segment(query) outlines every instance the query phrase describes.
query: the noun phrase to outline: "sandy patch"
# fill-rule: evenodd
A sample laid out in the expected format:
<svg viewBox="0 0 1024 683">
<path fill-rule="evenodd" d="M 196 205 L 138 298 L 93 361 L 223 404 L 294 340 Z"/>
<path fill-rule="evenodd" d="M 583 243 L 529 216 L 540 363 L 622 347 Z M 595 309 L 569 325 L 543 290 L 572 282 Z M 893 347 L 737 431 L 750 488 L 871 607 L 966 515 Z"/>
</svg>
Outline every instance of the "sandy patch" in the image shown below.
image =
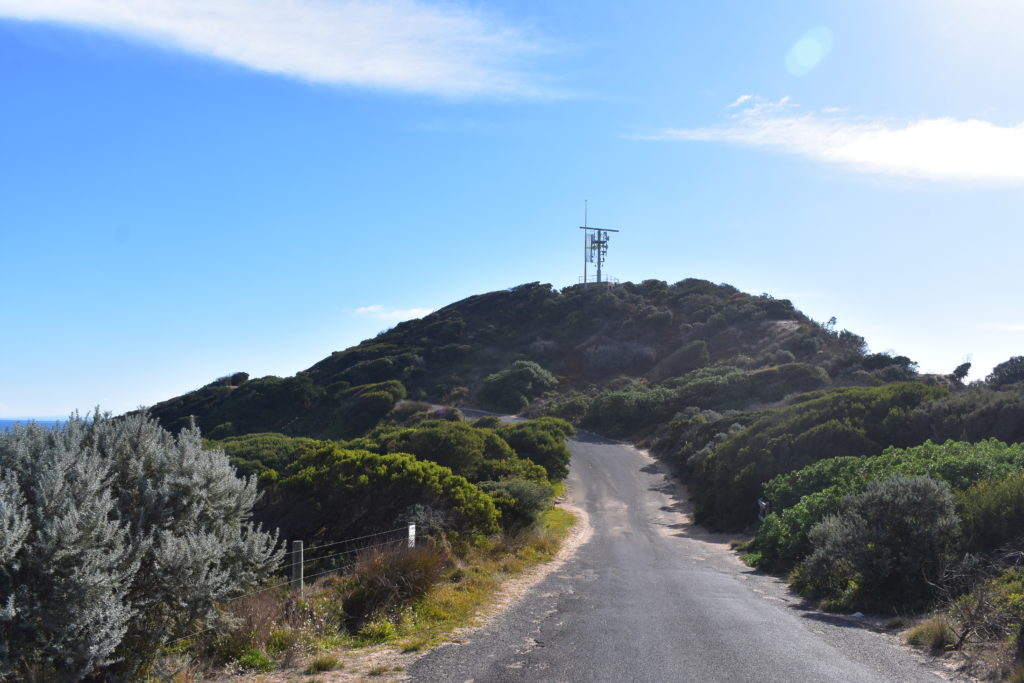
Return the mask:
<svg viewBox="0 0 1024 683">
<path fill-rule="evenodd" d="M 587 542 L 594 533 L 586 511 L 567 500 L 558 502 L 557 507 L 568 510 L 576 516 L 576 523 L 569 532 L 558 552 L 553 560 L 539 565 L 508 581 L 500 588 L 492 603 L 476 615 L 477 623 L 469 627 L 464 627 L 453 634 L 458 637 L 464 636 L 488 624 L 496 617 L 524 596 L 535 586 L 551 573 L 559 569 L 574 555 L 578 548 Z"/>
</svg>

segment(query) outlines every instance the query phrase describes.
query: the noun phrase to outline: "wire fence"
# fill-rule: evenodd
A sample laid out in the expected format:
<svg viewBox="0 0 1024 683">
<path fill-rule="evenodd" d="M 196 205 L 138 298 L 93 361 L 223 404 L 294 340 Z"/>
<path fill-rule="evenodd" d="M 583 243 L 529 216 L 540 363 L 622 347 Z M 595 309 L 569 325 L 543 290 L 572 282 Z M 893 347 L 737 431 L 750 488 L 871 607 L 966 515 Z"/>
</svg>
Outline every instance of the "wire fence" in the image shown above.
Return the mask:
<svg viewBox="0 0 1024 683">
<path fill-rule="evenodd" d="M 288 587 L 298 591 L 301 596 L 307 582 L 332 574 L 342 574 L 351 570 L 355 565 L 360 553 L 416 546 L 416 526 L 412 524 L 407 526 L 348 539 L 307 547 L 302 540 L 292 540 L 280 566 L 276 573 L 287 578 L 249 592 L 241 594 L 221 603 L 222 608 L 242 600 L 256 595 Z M 212 626 L 169 641 L 164 646 L 172 646 L 180 642 L 217 630 L 219 626 Z"/>
</svg>

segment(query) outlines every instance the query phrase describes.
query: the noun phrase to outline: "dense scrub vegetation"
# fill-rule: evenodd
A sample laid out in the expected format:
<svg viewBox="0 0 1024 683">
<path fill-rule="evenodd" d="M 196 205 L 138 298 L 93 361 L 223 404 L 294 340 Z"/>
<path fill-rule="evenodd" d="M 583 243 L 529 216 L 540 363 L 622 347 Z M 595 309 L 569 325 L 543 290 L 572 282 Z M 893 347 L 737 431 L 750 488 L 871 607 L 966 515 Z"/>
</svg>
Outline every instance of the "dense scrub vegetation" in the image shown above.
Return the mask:
<svg viewBox="0 0 1024 683">
<path fill-rule="evenodd" d="M 418 320 L 407 321 L 355 347 L 334 353 L 295 377 L 250 379 L 246 372 L 231 374 L 195 391 L 154 406 L 151 412 L 172 431 L 183 427 L 193 414 L 204 433 L 215 439 L 261 431 L 316 438 L 353 438 L 373 427 L 401 398 L 450 403 L 469 399 L 512 412 L 552 391 L 578 390 L 592 399 L 626 375 L 649 387 L 710 367 L 710 375 L 691 375 L 683 385 L 669 385 L 674 406 L 726 407 L 779 399 L 789 393 L 845 382 L 866 383 L 902 379 L 913 370 L 908 359 L 880 354 L 865 356 L 863 339 L 847 331 L 837 333 L 806 318 L 787 301 L 742 293 L 731 287 L 689 278 L 673 285 L 653 280 L 609 288 L 580 286 L 558 290 L 536 283 L 467 298 Z M 609 412 L 596 407 L 588 422 L 593 425 Z"/>
<path fill-rule="evenodd" d="M 699 483 L 697 521 L 723 527 L 736 527 L 751 522 L 755 509 L 752 503 L 761 493 L 762 485 L 775 475 L 801 468 L 827 456 L 870 455 L 880 452 L 887 444 L 908 445 L 916 441 L 910 430 L 910 412 L 925 401 L 946 395 L 946 390 L 917 383 L 901 383 L 872 388 L 848 388 L 825 393 L 808 395 L 792 405 L 766 412 L 746 428 L 729 437 L 708 453 L 690 455 L 686 461 Z"/>
<path fill-rule="evenodd" d="M 237 629 L 231 613 L 264 622 L 279 611 L 281 632 L 314 621 L 324 636 L 348 634 L 372 641 L 387 637 L 409 606 L 427 599 L 437 581 L 460 581 L 452 572 L 480 549 L 503 547 L 510 554 L 540 542 L 534 531 L 548 510 L 558 481 L 567 474 L 569 455 L 564 438 L 575 430 L 565 421 L 549 417 L 513 425 L 486 418 L 475 424 L 463 422 L 458 413 L 405 403 L 364 436 L 347 443 L 262 432 L 203 443 L 197 428 L 185 428 L 175 438 L 142 413 L 120 418 L 73 419 L 57 430 L 31 425 L 0 435 L 0 676 L 76 681 L 85 677 L 131 678 L 148 671 L 169 642 L 179 655 L 259 669 L 273 665 L 270 640 L 255 646 L 251 636 Z M 364 552 L 350 577 L 339 579 L 318 605 L 292 604 L 283 589 L 262 590 L 238 601 L 224 602 L 259 583 L 279 568 L 284 549 L 259 524 L 310 544 L 326 544 L 415 522 L 428 546 L 410 552 Z M 263 498 L 258 500 L 256 476 L 241 480 L 232 465 L 258 476 Z M 258 617 L 247 610 L 258 603 L 272 613 Z M 502 547 L 499 532 L 523 539 Z M 215 639 L 195 634 L 222 633 Z"/>
<path fill-rule="evenodd" d="M 552 485 L 567 476 L 570 454 L 564 440 L 575 432 L 563 419 L 543 418 L 512 425 L 489 417 L 472 424 L 452 419 L 437 420 L 435 411 L 402 408 L 395 412 L 407 424 L 381 424 L 362 437 L 342 443 L 261 433 L 208 442 L 225 450 L 239 467 L 259 473 L 266 495 L 257 508 L 257 517 L 270 527 L 280 529 L 284 537 L 317 540 L 345 538 L 390 528 L 411 521 L 445 534 L 477 536 L 494 532 L 499 526 L 510 531 L 530 526 L 554 495 Z"/>
<path fill-rule="evenodd" d="M 975 590 L 1001 591 L 1011 605 L 1016 570 L 1001 559 L 1021 551 L 1023 467 L 1017 445 L 1024 440 L 1024 356 L 1012 358 L 968 386 L 969 362 L 943 375 L 920 375 L 908 356 L 870 352 L 863 337 L 812 321 L 785 300 L 742 293 L 732 287 L 689 278 L 671 285 L 653 280 L 612 287 L 576 286 L 559 290 L 535 283 L 465 299 L 331 356 L 293 377 L 251 379 L 241 372 L 154 407 L 153 412 L 172 431 L 185 426 L 191 414 L 242 471 L 258 474 L 268 493 L 265 512 L 283 525 L 290 516 L 314 522 L 302 534 L 344 533 L 326 523 L 327 508 L 311 509 L 313 496 L 360 506 L 370 488 L 391 486 L 398 503 L 361 517 L 369 525 L 420 515 L 450 533 L 485 533 L 488 515 L 461 515 L 458 501 L 487 496 L 498 524 L 508 531 L 530 526 L 569 467 L 563 440 L 575 424 L 607 436 L 636 440 L 673 464 L 692 487 L 699 522 L 715 528 L 759 533 L 749 548 L 749 560 L 770 571 L 791 572 L 795 586 L 835 607 L 907 608 L 942 599 L 948 606 Z M 530 427 L 485 419 L 470 425 L 426 401 L 451 405 L 466 403 L 542 418 Z M 959 583 L 941 578 L 967 554 L 985 561 L 961 570 Z M 770 504 L 772 512 L 757 530 L 758 498 Z M 1004 638 L 1016 638 L 1010 607 L 1002 632 Z"/>
<path fill-rule="evenodd" d="M 239 479 L 222 452 L 204 450 L 197 430 L 184 429 L 176 439 L 143 414 L 116 421 L 98 414 L 87 420 L 75 416 L 55 430 L 31 424 L 0 435 L 0 676 L 28 680 L 77 680 L 87 676 L 134 678 L 150 661 L 156 648 L 213 617 L 215 603 L 253 586 L 275 569 L 281 557 L 275 537 L 248 521 L 256 498 L 255 481 Z"/>
</svg>

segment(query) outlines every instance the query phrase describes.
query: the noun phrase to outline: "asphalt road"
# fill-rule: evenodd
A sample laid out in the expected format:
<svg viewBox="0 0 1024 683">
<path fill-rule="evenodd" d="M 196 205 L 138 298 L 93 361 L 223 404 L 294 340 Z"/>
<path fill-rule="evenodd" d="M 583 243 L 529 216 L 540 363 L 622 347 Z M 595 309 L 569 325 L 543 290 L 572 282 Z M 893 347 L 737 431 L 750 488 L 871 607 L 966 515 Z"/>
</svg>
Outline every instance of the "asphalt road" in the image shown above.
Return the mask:
<svg viewBox="0 0 1024 683">
<path fill-rule="evenodd" d="M 466 635 L 464 642 L 443 645 L 416 661 L 405 673 L 414 681 L 571 681 L 578 682 L 631 681 L 814 682 L 872 683 L 950 680 L 951 675 L 937 676 L 938 665 L 900 645 L 894 636 L 873 631 L 862 619 L 819 613 L 788 592 L 782 582 L 744 567 L 723 541 L 689 524 L 685 502 L 660 466 L 644 454 L 622 444 L 584 435 L 572 443 L 573 461 L 568 487 L 571 503 L 586 511 L 593 533 L 564 564 L 498 617 Z"/>
</svg>

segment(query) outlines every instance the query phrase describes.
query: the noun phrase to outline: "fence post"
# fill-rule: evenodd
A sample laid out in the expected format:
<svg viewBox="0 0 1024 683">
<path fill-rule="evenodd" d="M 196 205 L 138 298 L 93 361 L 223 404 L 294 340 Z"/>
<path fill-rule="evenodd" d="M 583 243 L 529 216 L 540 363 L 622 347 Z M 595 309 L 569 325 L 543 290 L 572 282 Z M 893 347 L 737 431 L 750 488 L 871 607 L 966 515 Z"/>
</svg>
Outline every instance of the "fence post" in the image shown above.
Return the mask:
<svg viewBox="0 0 1024 683">
<path fill-rule="evenodd" d="M 416 524 L 409 524 L 408 529 L 408 548 L 415 548 L 416 544 Z"/>
<path fill-rule="evenodd" d="M 304 587 L 304 578 L 303 567 L 304 563 L 303 540 L 293 540 L 291 544 L 292 548 L 291 554 L 292 558 L 291 584 L 293 589 L 297 586 L 300 592 L 300 599 L 301 599 Z"/>
</svg>

